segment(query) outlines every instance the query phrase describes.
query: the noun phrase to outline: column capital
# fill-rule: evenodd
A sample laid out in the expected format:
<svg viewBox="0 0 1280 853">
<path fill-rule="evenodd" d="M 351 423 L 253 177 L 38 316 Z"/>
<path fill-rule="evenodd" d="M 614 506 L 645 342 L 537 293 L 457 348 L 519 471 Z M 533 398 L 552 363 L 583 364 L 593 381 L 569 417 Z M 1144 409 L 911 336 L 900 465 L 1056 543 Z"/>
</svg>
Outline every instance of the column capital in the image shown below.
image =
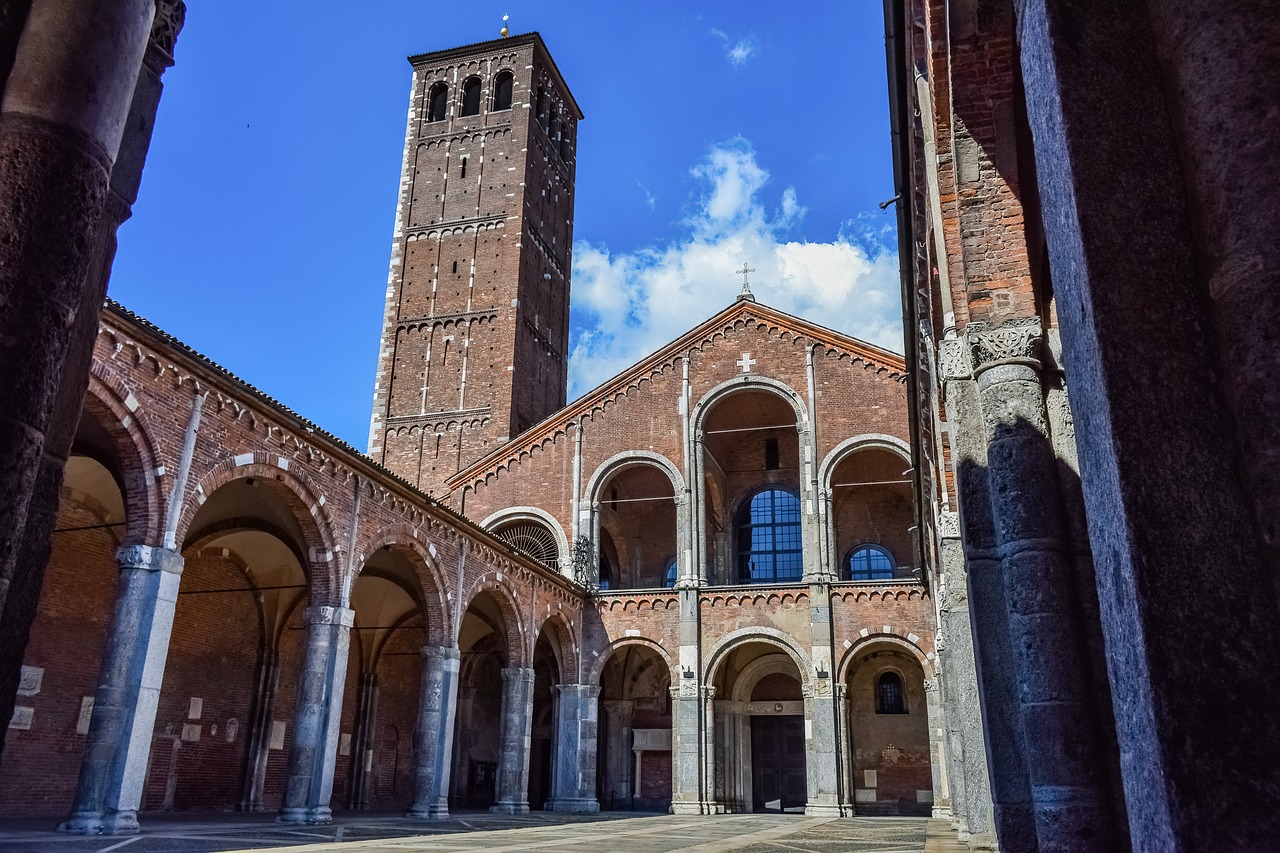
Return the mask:
<svg viewBox="0 0 1280 853">
<path fill-rule="evenodd" d="M 334 625 L 340 625 L 350 629 L 354 624 L 354 612 L 351 608 L 339 606 L 316 605 L 307 608 L 304 614 L 304 620 L 309 625 L 327 624 Z"/>
<path fill-rule="evenodd" d="M 970 323 L 965 332 L 971 356 L 975 376 L 993 367 L 1009 364 L 1023 365 L 1039 369 L 1041 365 L 1040 354 L 1043 337 L 1043 331 L 1039 318 L 1029 317 L 1010 320 L 993 327 L 983 323 Z"/>
<path fill-rule="evenodd" d="M 165 571 L 175 574 L 181 574 L 184 563 L 182 555 L 176 551 L 159 547 L 143 545 L 130 545 L 117 548 L 116 557 L 118 566 L 122 569 L 130 569 L 154 571 Z"/>
<path fill-rule="evenodd" d="M 460 653 L 459 649 L 455 647 L 432 645 L 428 644 L 421 647 L 421 654 L 425 659 L 456 660 L 460 659 Z"/>
<path fill-rule="evenodd" d="M 519 682 L 534 682 L 534 671 L 532 667 L 514 666 L 510 667 L 504 667 L 501 671 L 501 676 L 504 683 Z"/>
<path fill-rule="evenodd" d="M 596 685 L 586 684 L 561 684 L 553 687 L 554 691 L 558 696 L 593 699 L 598 698 L 601 691 L 600 687 Z"/>
<path fill-rule="evenodd" d="M 952 511 L 939 511 L 937 519 L 937 528 L 939 537 L 944 540 L 948 539 L 957 540 L 961 539 L 960 525 L 958 512 Z"/>
</svg>

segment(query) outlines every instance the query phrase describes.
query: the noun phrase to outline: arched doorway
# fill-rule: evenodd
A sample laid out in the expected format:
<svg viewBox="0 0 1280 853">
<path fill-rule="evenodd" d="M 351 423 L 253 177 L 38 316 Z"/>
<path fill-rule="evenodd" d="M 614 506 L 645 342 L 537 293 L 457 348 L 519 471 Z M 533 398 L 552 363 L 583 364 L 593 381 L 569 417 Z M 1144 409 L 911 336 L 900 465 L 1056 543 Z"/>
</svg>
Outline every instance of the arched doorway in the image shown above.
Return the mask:
<svg viewBox="0 0 1280 853">
<path fill-rule="evenodd" d="M 802 675 L 793 657 L 774 642 L 748 640 L 732 649 L 716 667 L 714 717 L 716 799 L 727 811 L 804 813 L 808 798 L 805 726 L 806 716 Z"/>
<path fill-rule="evenodd" d="M 861 649 L 850 665 L 846 689 L 850 757 L 855 813 L 862 815 L 930 815 L 932 806 L 933 790 L 928 715 L 923 669 L 915 657 L 897 644 L 878 642 Z"/>
<path fill-rule="evenodd" d="M 601 672 L 597 783 L 597 796 L 602 810 L 624 810 L 664 812 L 670 808 L 672 796 L 672 759 L 671 742 L 672 720 L 669 665 L 656 650 L 642 644 L 634 643 L 621 646 L 611 653 Z"/>
</svg>

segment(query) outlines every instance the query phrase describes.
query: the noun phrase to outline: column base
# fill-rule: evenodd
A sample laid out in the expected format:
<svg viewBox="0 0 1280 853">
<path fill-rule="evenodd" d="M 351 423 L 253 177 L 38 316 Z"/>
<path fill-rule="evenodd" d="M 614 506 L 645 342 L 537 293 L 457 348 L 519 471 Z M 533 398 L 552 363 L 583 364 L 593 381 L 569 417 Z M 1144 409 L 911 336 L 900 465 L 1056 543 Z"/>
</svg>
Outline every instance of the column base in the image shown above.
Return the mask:
<svg viewBox="0 0 1280 853">
<path fill-rule="evenodd" d="M 998 851 L 999 847 L 996 839 L 994 833 L 988 832 L 983 832 L 979 833 L 973 833 L 969 835 L 967 843 L 971 851 Z"/>
<path fill-rule="evenodd" d="M 831 804 L 807 804 L 805 808 L 804 815 L 812 817 L 841 817 L 843 811 L 839 805 Z"/>
<path fill-rule="evenodd" d="M 407 818 L 419 820 L 436 820 L 449 818 L 447 799 L 422 805 L 414 805 L 403 815 Z"/>
<path fill-rule="evenodd" d="M 524 815 L 529 813 L 530 809 L 527 803 L 496 803 L 489 808 L 489 812 L 494 814 L 513 815 Z"/>
<path fill-rule="evenodd" d="M 310 807 L 283 808 L 276 819 L 276 823 L 303 825 L 316 825 L 332 823 L 332 810 L 327 806 L 308 806 Z"/>
<path fill-rule="evenodd" d="M 57 826 L 57 832 L 75 835 L 134 835 L 140 832 L 136 809 L 116 812 L 82 812 L 72 814 L 68 819 Z"/>
<path fill-rule="evenodd" d="M 594 798 L 560 798 L 548 801 L 544 808 L 547 811 L 563 813 L 591 814 L 598 813 L 600 809 L 598 801 Z"/>
</svg>

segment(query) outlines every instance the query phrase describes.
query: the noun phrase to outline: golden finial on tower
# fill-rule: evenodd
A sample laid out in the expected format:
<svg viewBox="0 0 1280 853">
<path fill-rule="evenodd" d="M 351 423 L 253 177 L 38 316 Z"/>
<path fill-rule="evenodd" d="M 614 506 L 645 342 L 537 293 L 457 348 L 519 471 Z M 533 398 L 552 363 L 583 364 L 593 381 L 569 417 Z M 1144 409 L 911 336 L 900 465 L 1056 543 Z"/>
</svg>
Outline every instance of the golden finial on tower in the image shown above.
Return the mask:
<svg viewBox="0 0 1280 853">
<path fill-rule="evenodd" d="M 508 36 L 509 32 L 508 28 L 506 24 L 509 18 L 509 14 L 503 14 L 503 25 L 500 31 L 500 35 L 504 38 Z"/>
</svg>

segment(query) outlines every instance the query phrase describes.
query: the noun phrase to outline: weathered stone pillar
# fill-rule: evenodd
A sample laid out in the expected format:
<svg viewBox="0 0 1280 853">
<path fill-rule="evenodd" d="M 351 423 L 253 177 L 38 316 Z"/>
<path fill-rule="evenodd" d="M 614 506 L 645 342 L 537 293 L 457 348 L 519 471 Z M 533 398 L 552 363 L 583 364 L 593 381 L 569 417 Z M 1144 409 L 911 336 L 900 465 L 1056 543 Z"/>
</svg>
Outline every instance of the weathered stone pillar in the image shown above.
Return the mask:
<svg viewBox="0 0 1280 853">
<path fill-rule="evenodd" d="M 6 487 L 0 497 L 0 719 L 10 719 L 24 651 L 36 610 L 65 461 L 73 439 L 97 326 L 96 313 L 105 286 L 104 221 L 112 170 L 117 159 L 155 10 L 154 0 L 40 0 L 29 4 L 25 21 L 15 14 L 6 23 L 23 28 L 0 38 L 13 51 L 0 102 L 0 306 L 0 375 L 22 379 L 0 383 L 0 470 L 5 471 Z"/>
<path fill-rule="evenodd" d="M 702 695 L 701 648 L 699 601 L 699 578 L 686 576 L 676 583 L 679 602 L 679 650 L 676 684 L 671 687 L 673 724 L 672 739 L 673 782 L 672 811 L 677 814 L 705 814 L 709 797 L 714 796 L 703 786 L 707 777 L 705 755 L 708 744 L 704 736 L 708 714 L 704 712 L 704 699 Z"/>
<path fill-rule="evenodd" d="M 946 760 L 945 754 L 946 730 L 943 720 L 939 680 L 936 675 L 932 678 L 925 678 L 923 684 L 926 696 L 926 712 L 930 741 L 931 770 L 933 802 L 932 807 L 932 817 L 940 819 L 949 819 L 951 815 L 950 790 L 949 781 L 945 776 Z"/>
<path fill-rule="evenodd" d="M 545 809 L 553 812 L 594 813 L 601 810 L 596 795 L 598 708 L 599 687 L 593 685 L 567 684 L 556 687 L 558 707 L 556 717 L 554 776 L 552 780 L 551 798 Z"/>
<path fill-rule="evenodd" d="M 946 512 L 940 520 L 939 560 L 943 581 L 940 634 L 944 641 L 939 644 L 939 670 L 943 693 L 943 713 L 949 751 L 948 763 L 952 804 L 952 825 L 973 850 L 996 849 L 986 752 L 968 592 L 969 585 L 956 513 Z"/>
<path fill-rule="evenodd" d="M 805 815 L 840 817 L 838 766 L 836 750 L 838 741 L 834 689 L 830 588 L 827 583 L 818 582 L 809 584 L 810 607 L 811 657 L 814 666 L 811 694 L 805 697 L 807 799 Z"/>
<path fill-rule="evenodd" d="M 530 667 L 507 667 L 502 670 L 503 687 L 499 750 L 495 787 L 496 800 L 489 811 L 499 814 L 525 814 L 529 813 L 528 788 L 534 677 L 534 670 Z"/>
<path fill-rule="evenodd" d="M 1136 4 L 1083 0 L 1018 0 L 1020 56 L 1032 137 L 1093 555 L 1131 839 L 1135 849 L 1168 851 L 1263 849 L 1280 836 L 1280 732 L 1274 720 L 1280 701 L 1275 556 L 1263 530 L 1276 521 L 1255 498 L 1275 499 L 1273 442 L 1275 379 L 1275 231 L 1274 109 L 1269 109 L 1276 65 L 1274 3 Z"/>
<path fill-rule="evenodd" d="M 839 799 L 841 816 L 854 816 L 853 756 L 851 750 L 852 744 L 849 723 L 849 715 L 847 685 L 843 683 L 836 683 L 833 687 L 835 706 L 837 741 L 837 758 L 839 770 Z"/>
<path fill-rule="evenodd" d="M 631 700 L 606 700 L 602 701 L 607 722 L 606 769 L 609 785 L 605 807 L 612 810 L 618 808 L 621 801 L 626 800 L 628 808 L 633 795 L 630 760 L 632 744 L 632 719 L 634 704 Z"/>
<path fill-rule="evenodd" d="M 448 795 L 458 688 L 459 650 L 453 647 L 424 646 L 422 652 L 424 659 L 416 734 L 417 752 L 414 799 L 405 817 L 421 819 L 448 818 Z"/>
<path fill-rule="evenodd" d="M 354 622 L 354 611 L 346 607 L 314 606 L 305 611 L 308 630 L 304 667 L 299 680 L 296 718 L 284 804 L 277 821 L 284 823 L 316 824 L 332 822 L 331 801 L 350 638 L 349 632 Z"/>
<path fill-rule="evenodd" d="M 372 751 L 375 747 L 378 693 L 378 680 L 376 672 L 362 672 L 358 679 L 356 705 L 356 717 L 351 747 L 349 781 L 345 807 L 352 810 L 368 808 L 369 803 L 368 793 Z"/>
<path fill-rule="evenodd" d="M 116 552 L 120 570 L 116 602 L 107 647 L 105 651 L 72 813 L 58 830 L 78 834 L 121 834 L 138 832 L 137 812 L 141 799 L 183 564 L 181 555 L 173 551 L 145 546 L 128 546 Z"/>
<path fill-rule="evenodd" d="M 246 725 L 246 742 L 247 760 L 241 800 L 237 806 L 237 810 L 254 812 L 264 810 L 263 796 L 267 763 L 269 756 L 270 733 L 279 673 L 279 655 L 276 647 L 265 647 L 260 649 L 252 709 Z"/>
<path fill-rule="evenodd" d="M 1017 687 L 1003 575 L 1001 571 L 989 490 L 987 441 L 977 385 L 973 378 L 971 350 L 964 339 L 950 339 L 939 342 L 940 373 L 946 384 L 946 396 L 953 451 L 964 564 L 967 568 L 967 590 L 971 608 L 976 670 L 979 677 L 984 736 L 995 832 L 1005 853 L 1031 853 L 1038 850 L 1020 714 L 1017 710 Z"/>
</svg>

